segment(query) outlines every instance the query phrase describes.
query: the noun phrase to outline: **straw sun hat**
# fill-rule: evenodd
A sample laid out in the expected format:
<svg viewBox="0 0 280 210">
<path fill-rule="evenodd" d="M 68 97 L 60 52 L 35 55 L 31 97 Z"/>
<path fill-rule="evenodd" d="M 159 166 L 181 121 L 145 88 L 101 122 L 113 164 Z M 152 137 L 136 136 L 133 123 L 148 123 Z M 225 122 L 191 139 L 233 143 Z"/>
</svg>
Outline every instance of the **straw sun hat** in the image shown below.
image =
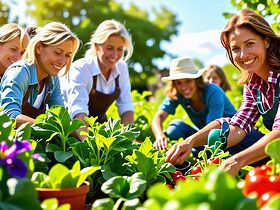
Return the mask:
<svg viewBox="0 0 280 210">
<path fill-rule="evenodd" d="M 189 58 L 184 57 L 180 57 L 180 58 L 173 59 L 171 62 L 171 65 L 168 77 L 162 77 L 162 81 L 167 82 L 167 81 L 183 79 L 194 79 L 200 77 L 204 73 L 207 68 L 199 69 L 194 65 L 193 61 Z"/>
</svg>

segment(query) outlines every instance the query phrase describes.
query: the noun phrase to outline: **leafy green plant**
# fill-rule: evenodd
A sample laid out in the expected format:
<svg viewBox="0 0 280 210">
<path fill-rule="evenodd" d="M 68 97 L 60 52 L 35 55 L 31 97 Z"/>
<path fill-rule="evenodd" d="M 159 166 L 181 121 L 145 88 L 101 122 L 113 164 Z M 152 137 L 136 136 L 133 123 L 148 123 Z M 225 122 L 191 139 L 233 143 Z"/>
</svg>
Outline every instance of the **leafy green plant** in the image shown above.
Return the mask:
<svg viewBox="0 0 280 210">
<path fill-rule="evenodd" d="M 87 167 L 89 166 L 96 165 L 101 167 L 101 171 L 98 172 L 92 175 L 90 179 L 91 181 L 91 188 L 89 196 L 96 199 L 96 195 L 101 197 L 103 193 L 100 190 L 101 185 L 107 180 L 112 177 L 118 175 L 122 175 L 126 174 L 127 166 L 122 165 L 125 161 L 124 157 L 128 154 L 132 154 L 132 149 L 137 147 L 132 143 L 132 140 L 136 139 L 139 134 L 138 129 L 132 125 L 125 126 L 120 123 L 120 119 L 113 120 L 112 118 L 109 118 L 108 121 L 102 124 L 96 122 L 96 118 L 92 117 L 87 117 L 85 119 L 89 126 L 89 133 L 83 133 L 88 137 L 82 142 L 77 142 L 71 146 L 73 152 L 76 159 L 80 160 L 83 167 Z"/>
<path fill-rule="evenodd" d="M 157 182 L 161 182 L 165 183 L 166 181 L 165 176 L 169 177 L 171 179 L 169 173 L 172 173 L 176 171 L 174 166 L 172 164 L 165 162 L 165 159 L 164 152 L 159 150 L 154 150 L 153 147 L 152 143 L 149 138 L 146 138 L 144 142 L 140 145 L 139 149 L 134 149 L 132 155 L 128 155 L 124 158 L 129 161 L 128 166 L 131 173 L 141 172 L 143 176 L 147 183 L 147 189 L 151 185 L 156 183 Z"/>
<path fill-rule="evenodd" d="M 139 197 L 145 192 L 146 188 L 146 182 L 143 178 L 141 173 L 136 173 L 131 176 L 116 176 L 111 178 L 104 183 L 102 184 L 101 189 L 104 193 L 110 196 L 110 199 L 100 199 L 93 203 L 94 208 L 92 209 L 101 209 L 99 208 L 108 209 L 119 209 L 122 205 L 122 210 L 123 208 L 128 206 L 132 206 L 135 208 L 138 206 L 140 206 L 140 202 Z M 117 199 L 117 201 L 116 202 L 112 199 Z"/>
<path fill-rule="evenodd" d="M 144 203 L 142 209 L 151 210 L 171 209 L 175 210 L 188 209 L 223 209 L 246 210 L 248 209 L 253 210 L 257 210 L 256 199 L 252 198 L 247 198 L 243 195 L 241 189 L 237 188 L 237 183 L 235 179 L 225 172 L 217 168 L 210 170 L 198 181 L 188 180 L 185 182 L 179 182 L 176 186 L 175 190 L 170 189 L 165 185 L 158 183 L 154 185 L 149 189 L 147 194 L 148 198 Z"/>
<path fill-rule="evenodd" d="M 40 172 L 35 172 L 32 176 L 31 180 L 35 185 L 36 187 L 41 188 L 61 189 L 66 188 L 76 188 L 80 186 L 87 178 L 89 176 L 95 172 L 96 171 L 100 169 L 99 167 L 94 167 L 94 166 L 83 168 L 81 171 L 80 162 L 78 161 L 77 160 L 70 171 L 65 165 L 58 163 L 53 166 L 50 170 L 48 174 L 48 175 L 44 173 Z"/>
<path fill-rule="evenodd" d="M 63 163 L 66 165 L 72 165 L 74 161 L 73 159 L 73 153 L 71 150 L 70 145 L 79 141 L 71 135 L 74 131 L 85 125 L 79 120 L 75 119 L 71 121 L 70 116 L 66 109 L 61 106 L 53 106 L 48 110 L 46 110 L 45 114 L 41 114 L 36 118 L 35 123 L 32 127 L 32 135 L 34 139 L 36 139 L 38 146 L 37 151 L 41 153 L 47 160 L 50 159 L 52 163 L 53 164 L 57 162 Z M 48 171 L 50 166 L 44 166 L 47 168 L 41 171 Z M 70 163 L 66 164 L 68 160 Z M 47 161 L 46 164 L 49 162 Z"/>
</svg>

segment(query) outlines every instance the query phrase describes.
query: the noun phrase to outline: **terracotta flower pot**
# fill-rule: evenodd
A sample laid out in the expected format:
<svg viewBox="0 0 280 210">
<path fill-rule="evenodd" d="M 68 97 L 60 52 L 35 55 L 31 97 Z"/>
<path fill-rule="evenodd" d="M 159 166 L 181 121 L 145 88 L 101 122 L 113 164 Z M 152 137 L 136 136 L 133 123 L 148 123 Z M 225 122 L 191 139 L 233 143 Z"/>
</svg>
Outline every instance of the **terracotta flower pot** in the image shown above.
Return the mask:
<svg viewBox="0 0 280 210">
<path fill-rule="evenodd" d="M 65 203 L 69 203 L 71 206 L 71 210 L 84 210 L 86 198 L 86 194 L 89 192 L 90 184 L 87 180 L 78 188 L 71 188 L 59 189 L 39 188 L 35 188 L 38 193 L 39 199 L 41 202 L 46 199 L 51 198 L 57 198 L 60 205 Z"/>
</svg>

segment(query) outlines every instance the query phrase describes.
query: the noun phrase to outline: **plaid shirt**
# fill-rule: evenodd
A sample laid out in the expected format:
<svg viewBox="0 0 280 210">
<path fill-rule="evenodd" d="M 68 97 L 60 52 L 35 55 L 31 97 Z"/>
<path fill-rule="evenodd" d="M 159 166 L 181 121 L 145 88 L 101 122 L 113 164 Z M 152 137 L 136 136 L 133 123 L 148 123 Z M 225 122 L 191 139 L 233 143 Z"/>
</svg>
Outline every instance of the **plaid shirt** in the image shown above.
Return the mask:
<svg viewBox="0 0 280 210">
<path fill-rule="evenodd" d="M 262 102 L 265 109 L 266 110 L 270 109 L 273 105 L 274 99 L 274 95 L 277 82 L 277 79 L 280 75 L 280 73 L 270 71 L 267 82 L 255 74 L 253 74 L 249 81 L 247 85 L 244 85 L 243 96 L 243 100 L 241 105 L 237 113 L 231 118 L 222 118 L 217 120 L 221 123 L 225 121 L 229 122 L 232 125 L 240 127 L 248 133 L 255 125 L 261 114 L 260 114 L 256 104 L 256 89 L 260 90 L 262 97 Z M 274 120 L 273 129 L 280 129 L 280 109 L 279 107 Z"/>
</svg>

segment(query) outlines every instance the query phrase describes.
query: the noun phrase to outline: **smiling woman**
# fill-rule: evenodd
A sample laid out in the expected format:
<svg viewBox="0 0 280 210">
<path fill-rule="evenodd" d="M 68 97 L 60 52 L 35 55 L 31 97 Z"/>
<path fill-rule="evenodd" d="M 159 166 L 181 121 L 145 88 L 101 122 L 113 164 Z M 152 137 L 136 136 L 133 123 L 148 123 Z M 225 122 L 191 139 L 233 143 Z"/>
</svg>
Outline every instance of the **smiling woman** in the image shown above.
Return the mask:
<svg viewBox="0 0 280 210">
<path fill-rule="evenodd" d="M 47 106 L 58 105 L 63 105 L 63 103 L 60 92 L 60 87 L 58 77 L 58 73 L 67 73 L 69 69 L 75 54 L 79 46 L 79 40 L 64 24 L 57 22 L 51 22 L 40 29 L 40 30 L 30 41 L 25 52 L 22 57 L 22 60 L 17 62 L 10 66 L 4 74 L 1 82 L 0 91 L 1 95 L 0 104 L 3 108 L 3 110 L 10 118 L 15 118 L 18 126 L 25 122 L 34 123 L 34 120 L 39 114 L 44 113 Z"/>
<path fill-rule="evenodd" d="M 6 69 L 13 63 L 19 60 L 21 57 L 29 41 L 28 36 L 22 28 L 17 24 L 13 23 L 3 25 L 0 29 L 0 78 L 2 77 Z"/>
</svg>

